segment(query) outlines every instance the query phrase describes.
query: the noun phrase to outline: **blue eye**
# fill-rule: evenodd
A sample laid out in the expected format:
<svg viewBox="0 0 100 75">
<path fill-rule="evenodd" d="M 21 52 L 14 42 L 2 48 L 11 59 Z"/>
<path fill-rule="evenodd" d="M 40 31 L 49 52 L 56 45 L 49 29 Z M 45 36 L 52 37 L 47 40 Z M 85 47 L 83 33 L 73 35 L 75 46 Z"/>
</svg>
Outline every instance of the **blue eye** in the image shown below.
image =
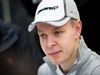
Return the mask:
<svg viewBox="0 0 100 75">
<path fill-rule="evenodd" d="M 60 31 L 56 31 L 55 34 L 58 35 L 62 33 Z"/>
</svg>

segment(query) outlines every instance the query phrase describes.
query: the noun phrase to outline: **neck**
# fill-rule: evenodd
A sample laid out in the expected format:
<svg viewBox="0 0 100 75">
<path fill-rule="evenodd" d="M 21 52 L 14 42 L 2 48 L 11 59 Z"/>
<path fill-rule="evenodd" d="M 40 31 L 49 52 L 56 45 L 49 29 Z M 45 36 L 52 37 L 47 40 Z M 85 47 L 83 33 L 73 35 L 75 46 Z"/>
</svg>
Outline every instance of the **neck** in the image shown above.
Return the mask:
<svg viewBox="0 0 100 75">
<path fill-rule="evenodd" d="M 77 40 L 76 41 L 75 49 L 73 53 L 70 57 L 70 58 L 66 60 L 68 61 L 62 64 L 60 64 L 60 67 L 63 73 L 66 74 L 67 74 L 72 67 L 75 62 L 77 57 L 77 53 L 78 49 L 79 39 Z"/>
</svg>

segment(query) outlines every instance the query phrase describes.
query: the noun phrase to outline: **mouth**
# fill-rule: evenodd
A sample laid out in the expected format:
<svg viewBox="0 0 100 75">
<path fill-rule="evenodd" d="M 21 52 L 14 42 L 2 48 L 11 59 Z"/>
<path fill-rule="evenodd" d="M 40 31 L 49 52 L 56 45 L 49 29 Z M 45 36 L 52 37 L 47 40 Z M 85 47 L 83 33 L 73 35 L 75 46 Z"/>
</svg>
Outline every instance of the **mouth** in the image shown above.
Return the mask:
<svg viewBox="0 0 100 75">
<path fill-rule="evenodd" d="M 59 54 L 61 53 L 61 51 L 57 51 L 57 52 L 50 53 L 48 54 L 52 57 L 56 57 L 60 55 Z"/>
</svg>

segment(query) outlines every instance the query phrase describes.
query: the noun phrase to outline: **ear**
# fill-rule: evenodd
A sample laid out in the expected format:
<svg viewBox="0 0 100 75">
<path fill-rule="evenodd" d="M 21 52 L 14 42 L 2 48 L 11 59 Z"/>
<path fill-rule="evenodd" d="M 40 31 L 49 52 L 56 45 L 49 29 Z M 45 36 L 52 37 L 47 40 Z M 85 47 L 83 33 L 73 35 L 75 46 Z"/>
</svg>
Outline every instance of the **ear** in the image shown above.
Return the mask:
<svg viewBox="0 0 100 75">
<path fill-rule="evenodd" d="M 82 24 L 81 20 L 77 20 L 75 27 L 76 35 L 75 39 L 76 38 L 79 38 L 82 31 Z"/>
</svg>

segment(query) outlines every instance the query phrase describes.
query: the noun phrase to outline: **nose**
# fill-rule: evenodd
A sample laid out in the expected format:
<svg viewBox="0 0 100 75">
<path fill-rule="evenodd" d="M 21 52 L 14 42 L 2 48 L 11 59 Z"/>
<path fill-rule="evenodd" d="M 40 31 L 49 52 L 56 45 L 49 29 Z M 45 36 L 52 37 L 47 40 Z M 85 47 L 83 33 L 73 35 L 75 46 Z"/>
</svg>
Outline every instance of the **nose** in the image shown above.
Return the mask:
<svg viewBox="0 0 100 75">
<path fill-rule="evenodd" d="M 47 39 L 47 47 L 50 48 L 51 48 L 56 45 L 56 42 L 54 37 L 49 36 Z"/>
</svg>

